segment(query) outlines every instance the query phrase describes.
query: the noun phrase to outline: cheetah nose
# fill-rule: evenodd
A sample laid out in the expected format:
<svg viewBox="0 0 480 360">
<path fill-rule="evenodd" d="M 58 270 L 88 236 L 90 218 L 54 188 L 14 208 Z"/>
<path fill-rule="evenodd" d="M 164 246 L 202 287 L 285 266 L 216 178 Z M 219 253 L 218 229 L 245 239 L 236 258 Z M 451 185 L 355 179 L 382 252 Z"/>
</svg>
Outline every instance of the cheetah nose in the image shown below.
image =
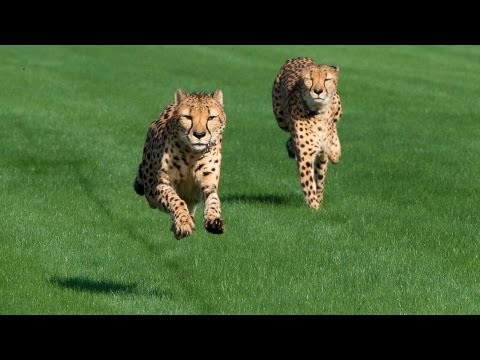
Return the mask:
<svg viewBox="0 0 480 360">
<path fill-rule="evenodd" d="M 201 132 L 193 131 L 193 135 L 197 138 L 199 139 L 203 138 L 206 134 L 206 132 L 204 131 Z"/>
<path fill-rule="evenodd" d="M 315 94 L 320 95 L 323 91 L 323 89 L 315 89 L 313 90 Z"/>
</svg>

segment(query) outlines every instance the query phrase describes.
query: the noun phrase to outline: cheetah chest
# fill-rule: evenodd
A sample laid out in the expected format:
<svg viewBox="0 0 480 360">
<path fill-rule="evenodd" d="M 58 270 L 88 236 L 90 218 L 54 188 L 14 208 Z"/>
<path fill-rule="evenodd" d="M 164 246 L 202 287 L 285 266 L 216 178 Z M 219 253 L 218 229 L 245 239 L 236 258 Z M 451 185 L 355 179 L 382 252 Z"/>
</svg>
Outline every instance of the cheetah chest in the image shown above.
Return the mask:
<svg viewBox="0 0 480 360">
<path fill-rule="evenodd" d="M 196 164 L 192 159 L 183 157 L 175 156 L 170 157 L 166 156 L 163 162 L 164 165 L 169 164 L 169 165 L 163 167 L 163 176 L 166 176 L 174 189 L 181 198 L 188 201 L 193 200 L 198 201 L 201 197 L 201 190 L 199 185 L 195 179 L 193 168 L 194 168 Z"/>
<path fill-rule="evenodd" d="M 329 153 L 329 145 L 333 137 L 333 127 L 334 125 L 333 120 L 330 120 L 324 116 L 316 116 L 308 119 L 293 120 L 291 129 L 294 136 L 300 145 L 301 150 L 315 150 L 315 152 L 324 152 Z"/>
<path fill-rule="evenodd" d="M 180 197 L 188 202 L 193 201 L 195 202 L 200 200 L 202 195 L 200 187 L 195 181 L 192 174 L 186 178 L 180 179 L 173 182 L 173 185 L 177 193 Z"/>
</svg>

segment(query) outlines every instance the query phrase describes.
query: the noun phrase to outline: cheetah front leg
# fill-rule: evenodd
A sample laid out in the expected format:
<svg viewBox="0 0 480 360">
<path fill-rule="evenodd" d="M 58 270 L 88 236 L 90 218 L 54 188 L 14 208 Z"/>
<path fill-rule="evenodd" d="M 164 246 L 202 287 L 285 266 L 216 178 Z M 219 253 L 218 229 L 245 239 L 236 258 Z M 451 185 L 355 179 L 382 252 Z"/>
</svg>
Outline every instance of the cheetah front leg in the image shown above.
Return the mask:
<svg viewBox="0 0 480 360">
<path fill-rule="evenodd" d="M 340 141 L 338 136 L 336 123 L 334 123 L 332 129 L 332 134 L 329 140 L 329 152 L 328 157 L 331 162 L 336 165 L 339 161 L 341 156 L 341 148 Z"/>
<path fill-rule="evenodd" d="M 302 188 L 305 200 L 309 207 L 316 210 L 319 208 L 320 204 L 317 198 L 316 193 L 316 184 L 314 180 L 314 173 L 313 166 L 314 156 L 303 153 L 297 160 L 298 169 L 300 177 L 300 181 Z M 297 153 L 300 153 L 298 149 L 297 148 Z"/>
<path fill-rule="evenodd" d="M 205 208 L 204 211 L 204 226 L 207 231 L 214 234 L 222 234 L 224 231 L 224 224 L 221 218 L 221 204 L 217 192 L 215 184 L 204 189 Z"/>
<path fill-rule="evenodd" d="M 203 166 L 207 164 L 207 159 L 198 166 L 198 170 L 195 172 L 195 176 L 200 186 L 204 200 L 204 226 L 207 231 L 214 234 L 222 234 L 224 231 L 224 224 L 221 218 L 221 205 L 219 197 L 217 193 L 218 183 L 219 181 L 221 161 L 218 150 L 212 149 L 212 155 L 215 159 L 214 165 L 211 167 Z M 210 158 L 208 164 L 212 163 L 214 158 Z"/>
<path fill-rule="evenodd" d="M 341 155 L 341 148 L 340 141 L 338 136 L 337 127 L 338 122 L 342 114 L 342 106 L 339 98 L 337 94 L 338 105 L 337 110 L 333 118 L 333 122 L 331 125 L 331 135 L 329 139 L 329 152 L 328 156 L 330 161 L 334 164 L 336 164 L 339 162 Z"/>
<path fill-rule="evenodd" d="M 156 187 L 155 193 L 158 202 L 165 211 L 171 214 L 172 218 L 172 230 L 177 240 L 191 235 L 195 227 L 195 225 L 185 201 L 181 199 L 173 188 L 167 184 L 161 184 Z"/>
<path fill-rule="evenodd" d="M 317 200 L 320 206 L 323 202 L 324 194 L 324 188 L 325 178 L 327 171 L 328 167 L 328 158 L 323 152 L 316 157 L 315 162 L 314 170 L 315 174 L 316 193 Z"/>
</svg>

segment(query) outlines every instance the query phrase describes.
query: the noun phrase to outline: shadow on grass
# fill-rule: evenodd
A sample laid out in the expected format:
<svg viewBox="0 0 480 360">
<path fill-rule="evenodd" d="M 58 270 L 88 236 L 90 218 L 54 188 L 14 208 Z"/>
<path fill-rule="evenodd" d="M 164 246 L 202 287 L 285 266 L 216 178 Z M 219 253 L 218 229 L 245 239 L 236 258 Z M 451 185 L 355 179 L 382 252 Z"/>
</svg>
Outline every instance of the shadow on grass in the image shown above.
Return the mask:
<svg viewBox="0 0 480 360">
<path fill-rule="evenodd" d="M 290 204 L 292 205 L 296 203 L 295 199 L 290 196 L 286 195 L 279 195 L 267 194 L 263 195 L 241 194 L 234 194 L 228 195 L 221 196 L 222 203 L 229 202 L 243 202 L 265 204 L 282 205 Z"/>
<path fill-rule="evenodd" d="M 55 284 L 61 287 L 81 291 L 85 291 L 95 293 L 127 293 L 131 294 L 136 292 L 137 284 L 124 284 L 117 282 L 109 281 L 101 280 L 103 281 L 98 281 L 86 278 L 75 277 L 63 278 L 55 277 L 50 278 L 50 282 Z"/>
<path fill-rule="evenodd" d="M 49 279 L 49 283 L 56 285 L 62 288 L 73 289 L 71 290 L 102 294 L 116 294 L 148 295 L 163 298 L 172 298 L 172 293 L 170 289 L 159 289 L 143 290 L 139 288 L 137 284 L 116 282 L 103 280 L 99 281 L 87 278 L 77 277 L 72 277 L 62 278 L 54 276 Z"/>
</svg>

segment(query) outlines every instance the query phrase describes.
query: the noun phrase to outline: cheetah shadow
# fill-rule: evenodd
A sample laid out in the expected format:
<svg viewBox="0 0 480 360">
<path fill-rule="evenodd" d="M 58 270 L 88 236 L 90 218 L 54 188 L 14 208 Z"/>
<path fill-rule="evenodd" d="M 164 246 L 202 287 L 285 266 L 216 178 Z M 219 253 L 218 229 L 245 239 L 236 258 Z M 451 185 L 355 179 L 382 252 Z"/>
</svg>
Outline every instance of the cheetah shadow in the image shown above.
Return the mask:
<svg viewBox="0 0 480 360">
<path fill-rule="evenodd" d="M 100 294 L 113 294 L 118 295 L 122 294 L 124 295 L 128 294 L 135 295 L 148 295 L 163 298 L 172 298 L 172 293 L 170 289 L 162 289 L 144 290 L 134 283 L 125 283 L 103 280 L 100 281 L 91 279 L 84 277 L 69 277 L 61 278 L 63 277 L 52 276 L 48 281 L 48 282 L 61 288 L 70 289 L 76 291 Z"/>
<path fill-rule="evenodd" d="M 281 195 L 267 194 L 263 195 L 253 194 L 227 194 L 221 197 L 222 203 L 236 203 L 234 202 L 247 203 L 261 204 L 272 205 L 292 205 L 296 204 L 296 199 L 290 196 L 286 195 Z"/>
</svg>

